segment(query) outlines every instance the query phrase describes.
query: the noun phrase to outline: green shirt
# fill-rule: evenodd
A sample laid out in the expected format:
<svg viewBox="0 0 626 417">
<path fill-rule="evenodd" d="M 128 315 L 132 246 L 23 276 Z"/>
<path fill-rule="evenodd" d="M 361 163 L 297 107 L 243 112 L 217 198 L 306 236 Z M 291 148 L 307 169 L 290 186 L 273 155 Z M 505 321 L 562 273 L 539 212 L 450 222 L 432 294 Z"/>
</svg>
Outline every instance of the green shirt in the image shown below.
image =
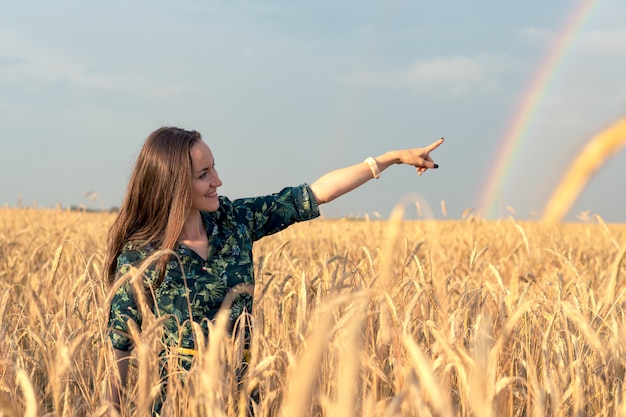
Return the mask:
<svg viewBox="0 0 626 417">
<path fill-rule="evenodd" d="M 155 291 L 154 314 L 159 317 L 167 316 L 164 325 L 164 341 L 166 345 L 194 349 L 194 337 L 189 321 L 195 321 L 208 335 L 208 322 L 215 317 L 227 292 L 234 286 L 241 283 L 254 283 L 254 274 L 252 248 L 252 242 L 281 230 L 296 222 L 313 219 L 319 216 L 318 206 L 308 185 L 304 184 L 297 187 L 290 187 L 270 196 L 232 200 L 220 196 L 220 208 L 215 212 L 200 212 L 209 240 L 209 253 L 206 261 L 195 252 L 183 244 L 176 246 L 175 252 L 179 259 L 170 260 L 162 283 Z M 128 336 L 128 320 L 134 320 L 140 327 L 142 320 L 140 311 L 128 280 L 117 289 L 111 302 L 109 320 L 110 336 L 114 349 L 127 350 L 132 349 L 132 342 Z M 117 259 L 117 269 L 118 277 L 129 271 L 131 266 L 137 267 L 157 249 L 153 246 L 128 241 Z M 252 297 L 248 294 L 239 294 L 230 308 L 233 322 L 245 310 L 251 313 Z M 144 279 L 151 283 L 155 280 L 154 266 L 146 268 Z"/>
</svg>

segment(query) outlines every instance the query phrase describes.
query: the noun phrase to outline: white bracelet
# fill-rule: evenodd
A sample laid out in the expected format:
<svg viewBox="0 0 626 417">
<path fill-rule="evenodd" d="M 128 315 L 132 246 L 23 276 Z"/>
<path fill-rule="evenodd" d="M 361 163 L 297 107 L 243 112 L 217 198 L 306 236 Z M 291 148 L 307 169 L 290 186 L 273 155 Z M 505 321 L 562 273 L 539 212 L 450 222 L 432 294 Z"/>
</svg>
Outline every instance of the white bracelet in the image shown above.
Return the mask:
<svg viewBox="0 0 626 417">
<path fill-rule="evenodd" d="M 368 164 L 369 167 L 372 172 L 373 176 L 374 179 L 378 179 L 380 176 L 380 170 L 377 162 L 373 157 L 369 157 L 364 160 L 364 162 Z"/>
</svg>

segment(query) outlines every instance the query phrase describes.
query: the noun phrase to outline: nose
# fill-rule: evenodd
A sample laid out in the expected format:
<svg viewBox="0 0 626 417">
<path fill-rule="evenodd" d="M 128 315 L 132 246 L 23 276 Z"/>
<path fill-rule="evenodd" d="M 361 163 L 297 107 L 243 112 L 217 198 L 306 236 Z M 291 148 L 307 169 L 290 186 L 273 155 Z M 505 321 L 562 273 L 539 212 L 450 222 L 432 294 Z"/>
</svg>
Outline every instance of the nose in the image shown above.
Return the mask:
<svg viewBox="0 0 626 417">
<path fill-rule="evenodd" d="M 214 174 L 211 183 L 215 188 L 220 187 L 222 184 L 222 182 L 220 178 L 219 177 L 218 173 L 214 168 L 213 172 Z"/>
</svg>

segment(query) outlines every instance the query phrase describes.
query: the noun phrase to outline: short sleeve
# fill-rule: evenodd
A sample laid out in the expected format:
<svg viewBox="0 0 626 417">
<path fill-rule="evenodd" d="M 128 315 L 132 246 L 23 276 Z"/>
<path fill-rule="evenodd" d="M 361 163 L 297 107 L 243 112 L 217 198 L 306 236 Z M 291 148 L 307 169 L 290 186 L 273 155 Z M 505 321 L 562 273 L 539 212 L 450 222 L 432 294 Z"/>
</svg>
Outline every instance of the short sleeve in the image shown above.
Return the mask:
<svg viewBox="0 0 626 417">
<path fill-rule="evenodd" d="M 319 217 L 320 213 L 318 204 L 314 197 L 309 185 L 307 183 L 292 189 L 294 205 L 298 213 L 296 221 L 304 221 L 313 219 Z"/>
<path fill-rule="evenodd" d="M 288 187 L 275 194 L 261 197 L 242 199 L 233 201 L 233 207 L 241 221 L 248 224 L 253 240 L 257 240 L 265 236 L 278 232 L 295 223 L 314 219 L 320 215 L 319 208 L 317 203 L 308 184 L 303 184 L 295 187 Z"/>
</svg>

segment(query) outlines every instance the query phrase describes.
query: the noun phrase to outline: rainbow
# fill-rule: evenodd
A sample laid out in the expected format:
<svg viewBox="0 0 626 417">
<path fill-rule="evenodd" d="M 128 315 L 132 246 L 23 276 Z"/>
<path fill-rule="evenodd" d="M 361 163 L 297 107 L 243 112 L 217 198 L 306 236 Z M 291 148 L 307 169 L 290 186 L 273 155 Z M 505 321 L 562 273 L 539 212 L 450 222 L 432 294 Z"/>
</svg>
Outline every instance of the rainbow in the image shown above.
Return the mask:
<svg viewBox="0 0 626 417">
<path fill-rule="evenodd" d="M 489 172 L 481 193 L 478 205 L 478 213 L 484 217 L 490 217 L 494 216 L 503 187 L 510 174 L 514 159 L 517 153 L 534 116 L 538 111 L 540 103 L 568 49 L 593 7 L 600 0 L 581 0 L 571 11 L 558 35 L 548 49 L 544 59 L 540 63 L 537 70 L 534 74 L 516 111 L 504 134 L 495 158 L 495 162 Z"/>
</svg>

